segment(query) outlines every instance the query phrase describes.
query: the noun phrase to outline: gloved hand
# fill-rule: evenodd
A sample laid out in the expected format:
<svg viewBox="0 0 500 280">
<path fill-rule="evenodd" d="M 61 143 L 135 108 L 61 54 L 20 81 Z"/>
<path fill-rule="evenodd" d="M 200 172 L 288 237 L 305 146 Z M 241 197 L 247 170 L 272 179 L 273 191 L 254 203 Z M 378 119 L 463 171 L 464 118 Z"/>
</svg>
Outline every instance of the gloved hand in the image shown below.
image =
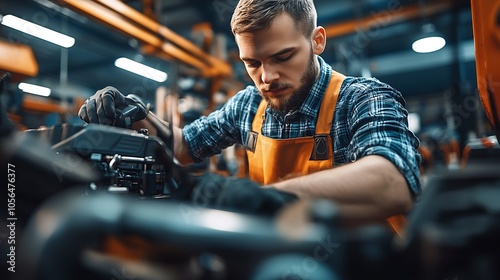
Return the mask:
<svg viewBox="0 0 500 280">
<path fill-rule="evenodd" d="M 109 86 L 97 91 L 94 95 L 87 99 L 78 112 L 79 117 L 84 121 L 88 123 L 94 123 L 110 125 L 121 127 L 126 127 L 136 121 L 143 119 L 147 116 L 148 112 L 147 108 L 140 98 L 134 95 L 125 96 L 113 87 Z"/>
<path fill-rule="evenodd" d="M 273 215 L 284 206 L 296 200 L 298 197 L 291 193 L 285 192 L 269 187 L 263 188 L 257 183 L 248 179 L 229 178 L 211 173 L 207 173 L 200 177 L 199 181 L 193 192 L 192 201 L 196 206 L 215 208 L 222 210 L 251 214 L 269 215 Z"/>
</svg>

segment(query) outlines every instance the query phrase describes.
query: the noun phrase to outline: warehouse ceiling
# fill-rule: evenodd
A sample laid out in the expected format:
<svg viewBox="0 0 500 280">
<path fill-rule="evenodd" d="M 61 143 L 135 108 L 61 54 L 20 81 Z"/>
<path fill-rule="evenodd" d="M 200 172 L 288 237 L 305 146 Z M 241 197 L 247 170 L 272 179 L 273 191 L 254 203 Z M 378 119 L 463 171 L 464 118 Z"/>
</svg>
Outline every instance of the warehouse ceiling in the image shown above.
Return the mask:
<svg viewBox="0 0 500 280">
<path fill-rule="evenodd" d="M 318 24 L 327 28 L 328 38 L 327 48 L 323 55 L 324 59 L 336 69 L 350 75 L 373 76 L 394 86 L 408 96 L 441 92 L 465 83 L 475 85 L 475 69 L 471 15 L 468 1 L 452 0 L 314 0 L 318 13 Z M 76 44 L 68 50 L 4 26 L 0 26 L 0 38 L 6 41 L 25 44 L 31 46 L 39 66 L 39 75 L 25 80 L 53 88 L 53 97 L 60 98 L 79 96 L 87 97 L 96 90 L 108 85 L 115 86 L 124 92 L 134 92 L 151 96 L 158 86 L 177 87 L 185 77 L 200 75 L 178 60 L 144 54 L 141 42 L 58 1 L 38 0 L 7 1 L 1 0 L 0 11 L 2 15 L 12 14 L 76 38 Z M 237 60 L 237 51 L 229 26 L 232 10 L 236 4 L 237 0 L 124 0 L 125 4 L 153 18 L 163 25 L 203 48 L 203 39 L 196 31 L 202 22 L 210 24 L 214 39 L 206 51 L 213 53 L 218 48 L 218 56 L 228 59 L 232 67 L 233 79 L 243 83 L 248 83 L 242 63 Z M 421 33 L 422 24 L 431 22 L 447 41 L 447 46 L 438 52 L 427 54 L 417 54 L 412 51 L 411 44 Z M 125 71 L 114 66 L 114 61 L 120 57 L 127 57 L 167 72 L 169 77 L 165 83 L 155 82 Z"/>
</svg>

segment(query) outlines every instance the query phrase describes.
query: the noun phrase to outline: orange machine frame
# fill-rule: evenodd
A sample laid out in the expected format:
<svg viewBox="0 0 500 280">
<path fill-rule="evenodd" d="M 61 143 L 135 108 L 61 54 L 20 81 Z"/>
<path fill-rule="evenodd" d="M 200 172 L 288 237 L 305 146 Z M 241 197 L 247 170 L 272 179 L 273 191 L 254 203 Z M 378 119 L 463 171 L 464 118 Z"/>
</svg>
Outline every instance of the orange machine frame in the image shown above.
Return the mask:
<svg viewBox="0 0 500 280">
<path fill-rule="evenodd" d="M 500 2 L 496 0 L 471 0 L 472 17 L 476 58 L 477 80 L 480 98 L 487 116 L 495 131 L 497 138 L 500 138 L 500 64 L 498 63 L 500 60 Z"/>
</svg>

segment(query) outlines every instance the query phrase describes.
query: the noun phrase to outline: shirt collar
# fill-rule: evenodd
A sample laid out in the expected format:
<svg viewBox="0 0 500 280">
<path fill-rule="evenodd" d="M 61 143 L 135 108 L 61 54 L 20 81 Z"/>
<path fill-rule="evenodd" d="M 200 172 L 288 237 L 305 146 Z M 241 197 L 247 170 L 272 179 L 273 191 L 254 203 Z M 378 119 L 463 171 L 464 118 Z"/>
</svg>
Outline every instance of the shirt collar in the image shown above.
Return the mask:
<svg viewBox="0 0 500 280">
<path fill-rule="evenodd" d="M 319 73 L 318 78 L 312 87 L 307 97 L 303 103 L 298 110 L 301 114 L 305 114 L 314 118 L 318 116 L 321 103 L 332 74 L 332 70 L 331 66 L 326 63 L 320 56 L 317 56 L 320 65 L 320 69 Z"/>
</svg>

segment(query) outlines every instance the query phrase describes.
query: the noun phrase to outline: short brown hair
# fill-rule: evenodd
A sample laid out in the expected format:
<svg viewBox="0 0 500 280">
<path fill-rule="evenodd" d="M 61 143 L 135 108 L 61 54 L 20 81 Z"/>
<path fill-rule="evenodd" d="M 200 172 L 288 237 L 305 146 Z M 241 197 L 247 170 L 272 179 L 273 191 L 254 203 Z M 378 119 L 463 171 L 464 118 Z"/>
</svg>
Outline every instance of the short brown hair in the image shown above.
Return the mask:
<svg viewBox="0 0 500 280">
<path fill-rule="evenodd" d="M 255 31 L 269 27 L 274 19 L 283 12 L 285 12 L 291 16 L 294 20 L 296 28 L 302 32 L 307 39 L 311 35 L 316 25 L 317 14 L 314 5 L 313 0 L 240 0 L 236 7 L 231 20 L 231 28 L 234 35 L 249 32 Z"/>
</svg>

